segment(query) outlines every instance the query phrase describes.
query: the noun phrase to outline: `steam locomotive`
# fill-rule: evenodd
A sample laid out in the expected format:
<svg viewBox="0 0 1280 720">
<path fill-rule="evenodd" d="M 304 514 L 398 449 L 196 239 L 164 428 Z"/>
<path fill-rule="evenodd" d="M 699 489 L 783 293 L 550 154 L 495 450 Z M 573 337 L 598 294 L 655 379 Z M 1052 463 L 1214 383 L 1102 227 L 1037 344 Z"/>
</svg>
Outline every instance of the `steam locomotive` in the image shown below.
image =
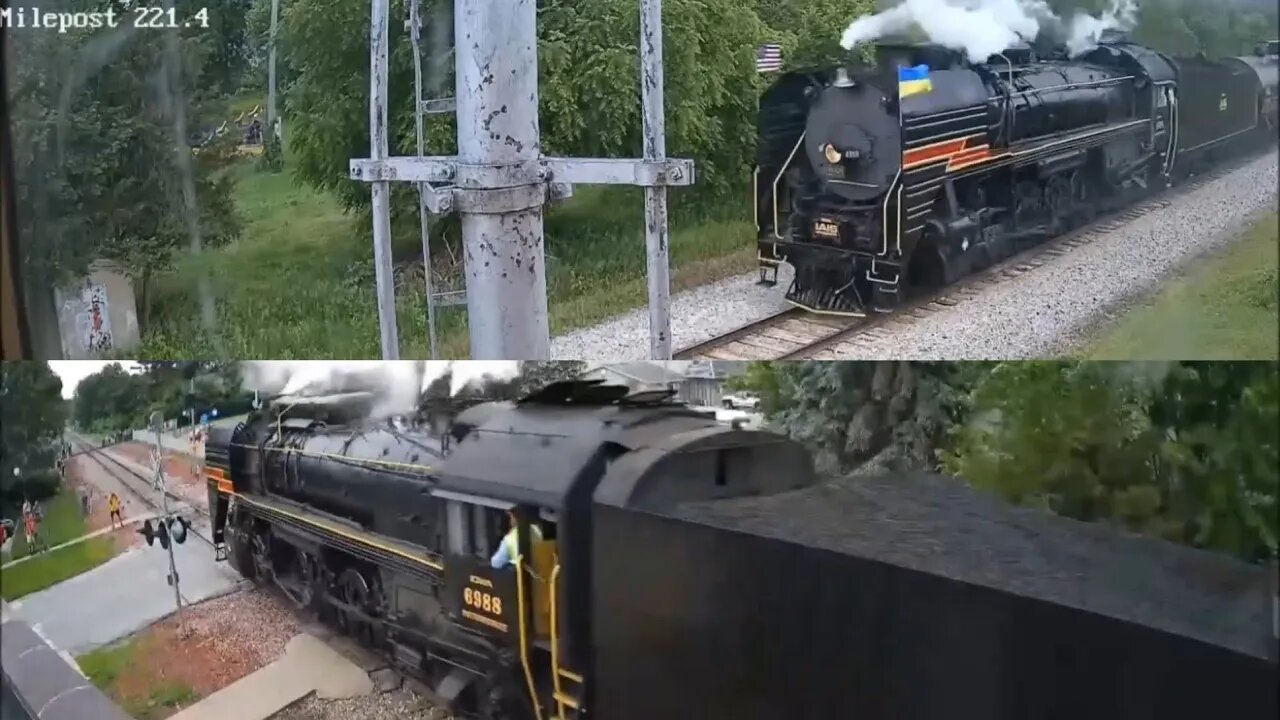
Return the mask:
<svg viewBox="0 0 1280 720">
<path fill-rule="evenodd" d="M 1262 43 L 1253 58 L 1174 58 L 1131 42 L 1112 30 L 1095 49 L 1071 60 L 1060 50 L 1041 58 L 1031 46 L 1012 48 L 981 63 L 968 64 L 959 53 L 934 46 L 880 45 L 873 69 L 837 67 L 783 74 L 762 96 L 758 124 L 758 160 L 753 190 L 761 284 L 776 285 L 778 265 L 788 262 L 796 272 L 785 298 L 792 304 L 816 313 L 861 316 L 869 311 L 891 312 L 912 287 L 945 285 L 1014 253 L 1020 247 L 1064 231 L 1100 213 L 1120 208 L 1201 168 L 1229 147 L 1274 134 L 1277 123 L 1277 68 L 1280 42 Z M 899 69 L 927 66 L 929 92 L 900 94 Z"/>
<path fill-rule="evenodd" d="M 1267 582 L 1256 568 L 1164 544 L 1133 554 L 1123 540 L 1118 552 L 1137 568 L 1122 569 L 1134 595 L 1107 590 L 1119 568 L 1094 539 L 1075 530 L 1030 541 L 1028 528 L 999 519 L 1003 548 L 969 552 L 973 529 L 928 528 L 927 567 L 906 550 L 920 543 L 920 508 L 946 497 L 907 478 L 892 478 L 879 500 L 850 502 L 820 481 L 807 450 L 785 436 L 731 425 L 672 401 L 670 391 L 635 393 L 589 380 L 555 383 L 517 402 L 487 403 L 417 421 L 370 421 L 365 394 L 279 399 L 234 429 L 213 428 L 205 449 L 214 541 L 238 573 L 279 590 L 385 655 L 460 717 L 524 720 L 583 718 L 838 718 L 1057 717 L 1040 711 L 1058 701 L 1084 718 L 1189 717 L 1230 697 L 1237 718 L 1274 710 L 1274 663 L 1259 655 L 1267 604 L 1251 592 Z M 1052 548 L 1065 549 L 1043 575 L 1069 579 L 1074 597 L 1045 602 L 1026 570 L 1053 557 Z M 508 511 L 521 531 L 513 566 L 494 570 L 489 559 L 507 530 Z M 805 544 L 843 534 L 881 542 L 852 552 Z M 938 563 L 959 555 L 998 560 L 980 572 L 939 569 Z M 1116 619 L 1151 603 L 1138 595 L 1167 601 L 1146 617 Z M 965 506 L 950 521 L 971 523 L 985 511 Z M 914 509 L 885 499 L 919 491 Z M 1020 564 L 999 552 L 1034 558 Z M 1183 596 L 1201 604 L 1175 608 Z"/>
</svg>

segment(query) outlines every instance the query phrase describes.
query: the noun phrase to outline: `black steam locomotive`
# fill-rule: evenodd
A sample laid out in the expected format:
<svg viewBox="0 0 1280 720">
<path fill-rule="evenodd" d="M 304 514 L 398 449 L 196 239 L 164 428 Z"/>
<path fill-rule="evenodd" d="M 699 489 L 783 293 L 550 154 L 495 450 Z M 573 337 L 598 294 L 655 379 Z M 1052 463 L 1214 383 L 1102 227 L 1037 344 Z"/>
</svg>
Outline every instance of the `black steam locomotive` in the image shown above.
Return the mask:
<svg viewBox="0 0 1280 720">
<path fill-rule="evenodd" d="M 1275 665 L 1266 659 L 1266 577 L 1256 568 L 1158 542 L 1098 537 L 1106 529 L 1037 528 L 1026 518 L 1013 522 L 980 503 L 959 498 L 961 483 L 894 478 L 858 497 L 818 481 L 808 452 L 784 436 L 719 423 L 709 415 L 672 402 L 669 392 L 631 393 L 625 388 L 576 381 L 555 384 L 517 402 L 476 405 L 428 424 L 362 420 L 369 408 L 358 396 L 281 400 L 233 430 L 213 429 L 205 449 L 215 539 L 238 572 L 280 590 L 385 654 L 460 716 L 522 720 L 581 718 L 893 718 L 1202 717 L 1229 697 L 1235 718 L 1273 716 Z M 508 511 L 522 530 L 513 566 L 494 570 L 489 558 L 507 531 Z M 1058 702 L 1069 714 L 1046 713 Z"/>
<path fill-rule="evenodd" d="M 758 157 L 754 196 L 761 283 L 776 284 L 778 264 L 789 263 L 796 271 L 786 297 L 793 304 L 814 312 L 859 316 L 870 310 L 890 313 L 911 287 L 944 285 L 1012 254 L 1018 247 L 1064 231 L 1102 212 L 1120 208 L 1199 169 L 1236 141 L 1273 136 L 1277 121 L 1277 42 L 1262 44 L 1253 58 L 1172 58 L 1109 32 L 1098 47 L 1072 60 L 1063 53 L 1041 58 L 1030 46 L 1010 49 L 979 64 L 967 63 L 959 53 L 933 46 L 881 45 L 873 69 L 839 67 L 783 74 L 762 97 L 758 125 Z M 898 69 L 926 65 L 931 91 L 900 96 Z"/>
</svg>

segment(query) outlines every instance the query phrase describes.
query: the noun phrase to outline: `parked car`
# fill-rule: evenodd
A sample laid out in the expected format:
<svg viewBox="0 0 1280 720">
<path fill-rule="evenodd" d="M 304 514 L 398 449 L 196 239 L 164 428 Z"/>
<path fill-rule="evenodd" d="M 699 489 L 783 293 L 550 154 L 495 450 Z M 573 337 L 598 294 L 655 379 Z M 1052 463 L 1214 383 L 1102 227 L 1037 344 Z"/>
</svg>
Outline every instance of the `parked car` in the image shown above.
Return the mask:
<svg viewBox="0 0 1280 720">
<path fill-rule="evenodd" d="M 722 406 L 726 408 L 736 409 L 757 410 L 760 404 L 760 399 L 755 393 L 747 391 L 742 391 L 722 397 Z"/>
</svg>

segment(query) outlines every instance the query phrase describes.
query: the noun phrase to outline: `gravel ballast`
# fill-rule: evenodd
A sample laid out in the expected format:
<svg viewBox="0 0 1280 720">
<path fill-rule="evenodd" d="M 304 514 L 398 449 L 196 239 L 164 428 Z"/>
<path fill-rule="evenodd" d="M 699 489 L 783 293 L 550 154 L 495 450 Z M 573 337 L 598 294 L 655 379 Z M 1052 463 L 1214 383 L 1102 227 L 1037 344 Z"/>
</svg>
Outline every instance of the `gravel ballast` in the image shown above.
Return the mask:
<svg viewBox="0 0 1280 720">
<path fill-rule="evenodd" d="M 1199 257 L 1229 244 L 1249 222 L 1277 208 L 1277 152 L 1271 151 L 1198 188 L 1172 194 L 1170 207 L 1157 209 L 1032 271 L 985 287 L 953 309 L 906 323 L 885 325 L 885 337 L 870 343 L 861 338 L 856 346 L 838 345 L 816 357 L 825 359 L 1018 359 L 1060 355 L 1086 339 L 1088 331 L 1138 299 L 1154 292 L 1160 283 Z M 789 267 L 774 288 L 756 286 L 757 273 L 737 276 L 673 295 L 671 303 L 673 350 L 692 345 L 788 308 L 782 296 L 790 280 Z M 553 358 L 610 361 L 644 359 L 648 352 L 648 310 L 643 307 L 595 326 L 574 331 L 553 339 Z"/>
</svg>

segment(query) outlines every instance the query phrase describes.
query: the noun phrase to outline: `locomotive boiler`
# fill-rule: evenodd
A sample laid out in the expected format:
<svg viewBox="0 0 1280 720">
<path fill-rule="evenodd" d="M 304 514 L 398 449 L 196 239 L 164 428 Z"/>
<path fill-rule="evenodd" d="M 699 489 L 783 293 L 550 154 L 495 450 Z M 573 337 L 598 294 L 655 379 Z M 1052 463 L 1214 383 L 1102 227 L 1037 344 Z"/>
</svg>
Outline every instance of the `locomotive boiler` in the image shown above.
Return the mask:
<svg viewBox="0 0 1280 720">
<path fill-rule="evenodd" d="M 1071 59 L 1063 51 L 1040 55 L 1030 47 L 1011 48 L 982 63 L 967 63 L 958 52 L 930 45 L 880 45 L 874 67 L 832 67 L 784 74 L 761 98 L 754 200 L 761 283 L 774 284 L 781 263 L 792 265 L 796 273 L 785 296 L 792 304 L 814 312 L 853 315 L 892 311 L 912 286 L 944 285 L 1014 253 L 1021 246 L 1064 231 L 1104 211 L 1120 208 L 1200 167 L 1225 142 L 1264 126 L 1275 114 L 1265 92 L 1267 59 L 1174 59 L 1110 33 L 1095 49 Z M 924 92 L 901 92 L 906 69 L 924 71 Z"/>
</svg>

